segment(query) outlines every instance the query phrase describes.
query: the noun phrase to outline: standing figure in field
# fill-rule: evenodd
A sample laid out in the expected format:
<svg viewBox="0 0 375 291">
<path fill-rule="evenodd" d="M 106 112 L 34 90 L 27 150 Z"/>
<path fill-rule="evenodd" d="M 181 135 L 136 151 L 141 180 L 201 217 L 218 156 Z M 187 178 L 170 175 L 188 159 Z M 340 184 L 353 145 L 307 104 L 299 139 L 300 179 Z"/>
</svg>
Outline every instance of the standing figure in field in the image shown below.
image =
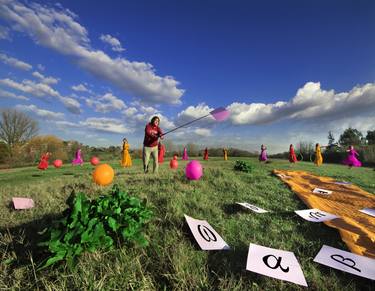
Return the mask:
<svg viewBox="0 0 375 291">
<path fill-rule="evenodd" d="M 320 166 L 323 162 L 323 158 L 321 153 L 321 149 L 319 143 L 317 143 L 315 149 L 315 158 L 314 163 L 318 166 Z"/>
<path fill-rule="evenodd" d="M 48 160 L 51 155 L 51 153 L 49 152 L 47 152 L 41 156 L 41 159 L 38 166 L 38 169 L 42 170 L 46 170 L 48 167 Z"/>
<path fill-rule="evenodd" d="M 223 157 L 225 161 L 228 160 L 228 151 L 225 147 L 223 150 Z"/>
<path fill-rule="evenodd" d="M 260 163 L 262 161 L 267 161 L 268 158 L 267 157 L 266 146 L 262 144 L 261 147 L 261 152 L 259 158 Z"/>
<path fill-rule="evenodd" d="M 209 149 L 205 148 L 204 153 L 204 157 L 203 158 L 204 160 L 208 160 L 208 150 Z"/>
<path fill-rule="evenodd" d="M 158 173 L 158 148 L 159 138 L 163 140 L 163 132 L 159 126 L 160 122 L 160 118 L 158 116 L 154 116 L 149 123 L 145 126 L 145 133 L 143 145 L 143 161 L 144 173 L 148 173 L 148 166 L 150 159 L 151 155 L 153 159 L 153 173 Z"/>
<path fill-rule="evenodd" d="M 294 150 L 293 144 L 290 144 L 289 155 L 289 162 L 291 163 L 295 163 L 297 162 L 297 158 Z"/>
<path fill-rule="evenodd" d="M 72 164 L 73 165 L 80 165 L 82 166 L 84 162 L 82 157 L 81 154 L 81 149 L 77 149 L 75 156 L 75 159 L 73 159 Z"/>
<path fill-rule="evenodd" d="M 358 152 L 356 151 L 352 145 L 350 145 L 347 151 L 348 154 L 346 158 L 343 162 L 346 166 L 347 164 L 349 168 L 353 167 L 361 167 L 362 165 L 362 163 L 357 159 L 356 155 L 359 156 Z"/>
<path fill-rule="evenodd" d="M 186 147 L 184 147 L 183 153 L 182 160 L 189 160 L 189 157 L 188 156 Z"/>
<path fill-rule="evenodd" d="M 164 162 L 164 158 L 166 149 L 165 150 L 165 145 L 160 142 L 159 141 L 158 150 L 158 163 L 160 163 L 160 164 Z"/>
<path fill-rule="evenodd" d="M 130 167 L 132 166 L 132 162 L 131 157 L 129 151 L 130 147 L 128 142 L 126 138 L 124 138 L 123 141 L 122 157 L 121 164 L 122 167 Z"/>
</svg>

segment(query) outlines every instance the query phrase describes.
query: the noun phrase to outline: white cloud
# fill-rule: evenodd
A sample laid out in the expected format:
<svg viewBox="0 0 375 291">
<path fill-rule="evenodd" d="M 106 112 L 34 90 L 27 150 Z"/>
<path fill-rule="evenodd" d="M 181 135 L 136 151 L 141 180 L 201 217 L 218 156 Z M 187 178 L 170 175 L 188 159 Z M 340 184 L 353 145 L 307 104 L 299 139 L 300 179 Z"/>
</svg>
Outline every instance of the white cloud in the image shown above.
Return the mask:
<svg viewBox="0 0 375 291">
<path fill-rule="evenodd" d="M 287 102 L 281 101 L 272 104 L 256 103 L 233 103 L 227 108 L 231 113 L 231 118 L 232 123 L 237 125 L 244 124 L 264 124 L 286 119 L 311 120 L 326 122 L 330 120 L 334 120 L 345 117 L 351 117 L 368 112 L 375 112 L 375 83 L 369 83 L 362 86 L 357 86 L 348 92 L 336 93 L 333 90 L 327 91 L 320 89 L 320 83 L 309 82 L 297 91 L 297 95 Z"/>
<path fill-rule="evenodd" d="M 44 119 L 50 120 L 63 119 L 64 117 L 64 113 L 50 111 L 48 110 L 41 109 L 34 105 L 16 105 L 15 108 L 22 111 L 31 112 Z"/>
<path fill-rule="evenodd" d="M 38 64 L 37 67 L 38 70 L 43 71 L 45 70 L 45 66 L 41 65 L 43 64 Z"/>
<path fill-rule="evenodd" d="M 133 117 L 138 111 L 135 107 L 128 107 L 128 108 L 122 111 L 122 112 L 125 116 L 129 118 L 129 117 Z"/>
<path fill-rule="evenodd" d="M 49 96 L 58 97 L 59 93 L 48 85 L 47 84 L 37 83 L 34 82 L 29 80 L 24 80 L 20 83 L 14 81 L 8 78 L 4 79 L 0 79 L 0 84 L 4 85 L 23 92 L 26 93 L 30 94 L 37 97 L 44 97 Z"/>
<path fill-rule="evenodd" d="M 79 102 L 75 99 L 70 97 L 60 96 L 59 99 L 69 111 L 75 114 L 80 114 L 82 111 L 80 107 L 81 107 Z"/>
<path fill-rule="evenodd" d="M 49 84 L 57 84 L 59 81 L 59 79 L 51 77 L 47 77 L 40 73 L 36 71 L 32 73 L 33 76 L 41 80 L 42 83 Z"/>
<path fill-rule="evenodd" d="M 0 98 L 8 98 L 20 100 L 29 100 L 29 98 L 22 95 L 18 95 L 11 92 L 0 89 Z"/>
<path fill-rule="evenodd" d="M 10 38 L 9 29 L 6 27 L 0 25 L 0 41 L 1 39 L 6 40 L 10 40 Z"/>
<path fill-rule="evenodd" d="M 8 65 L 15 67 L 15 68 L 27 71 L 32 69 L 32 65 L 12 57 L 7 56 L 6 54 L 0 53 L 0 61 Z"/>
<path fill-rule="evenodd" d="M 187 107 L 187 108 L 179 113 L 178 113 L 176 121 L 177 124 L 183 124 L 204 116 L 209 114 L 212 110 L 214 110 L 215 109 L 211 108 L 204 103 L 201 103 L 196 106 L 191 106 Z M 208 123 L 215 121 L 215 119 L 210 115 L 205 118 L 204 118 L 203 122 Z"/>
<path fill-rule="evenodd" d="M 23 80 L 22 83 L 18 83 L 8 78 L 4 79 L 0 79 L 0 84 L 4 85 L 31 95 L 42 98 L 45 97 L 56 97 L 59 101 L 63 103 L 66 108 L 71 112 L 75 114 L 81 113 L 80 103 L 76 100 L 72 98 L 63 96 L 57 91 L 50 87 L 49 85 L 41 83 L 36 83 L 32 81 L 28 80 Z"/>
<path fill-rule="evenodd" d="M 126 51 L 125 50 L 122 46 L 120 41 L 116 38 L 108 34 L 104 35 L 102 35 L 100 36 L 100 40 L 111 45 L 113 51 L 120 52 Z"/>
<path fill-rule="evenodd" d="M 108 112 L 125 109 L 126 107 L 125 103 L 122 100 L 110 93 L 106 93 L 106 94 L 100 97 L 96 100 L 88 98 L 86 100 L 87 105 L 94 108 L 96 112 L 106 113 Z"/>
<path fill-rule="evenodd" d="M 13 28 L 26 33 L 33 38 L 35 42 L 72 58 L 81 67 L 97 77 L 104 79 L 124 90 L 129 93 L 148 102 L 179 104 L 184 90 L 176 88 L 180 83 L 170 76 L 161 77 L 156 75 L 154 68 L 151 64 L 143 62 L 130 61 L 124 58 L 112 58 L 102 51 L 91 48 L 86 29 L 75 20 L 77 17 L 69 11 L 47 7 L 35 3 L 27 4 L 16 1 L 3 1 L 0 13 L 0 17 L 11 23 Z"/>
<path fill-rule="evenodd" d="M 81 121 L 80 124 L 90 129 L 92 129 L 98 131 L 108 132 L 113 133 L 118 133 L 120 134 L 132 132 L 132 129 L 128 128 L 125 127 L 123 121 L 118 119 L 112 118 L 88 118 L 84 121 Z"/>
<path fill-rule="evenodd" d="M 194 128 L 194 133 L 200 136 L 201 136 L 205 137 L 212 136 L 212 133 L 210 129 L 204 128 L 196 128 L 195 130 Z"/>
<path fill-rule="evenodd" d="M 82 84 L 77 84 L 79 85 L 74 85 L 70 88 L 72 88 L 72 90 L 79 92 L 92 92 L 87 88 L 86 87 L 86 86 Z"/>
</svg>

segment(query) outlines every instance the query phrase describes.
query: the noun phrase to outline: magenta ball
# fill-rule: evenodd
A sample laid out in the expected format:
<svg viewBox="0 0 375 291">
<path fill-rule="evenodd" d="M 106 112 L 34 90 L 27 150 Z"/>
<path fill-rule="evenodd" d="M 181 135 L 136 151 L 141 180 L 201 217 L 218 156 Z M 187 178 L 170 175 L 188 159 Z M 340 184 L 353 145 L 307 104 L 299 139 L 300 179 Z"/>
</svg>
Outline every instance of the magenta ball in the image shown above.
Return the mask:
<svg viewBox="0 0 375 291">
<path fill-rule="evenodd" d="M 94 166 L 98 165 L 100 161 L 99 158 L 94 156 L 95 157 L 92 157 L 90 161 L 93 166 Z"/>
<path fill-rule="evenodd" d="M 186 167 L 186 177 L 190 180 L 196 180 L 200 179 L 203 174 L 203 170 L 201 164 L 197 161 L 195 160 L 193 160 L 189 162 Z"/>
</svg>

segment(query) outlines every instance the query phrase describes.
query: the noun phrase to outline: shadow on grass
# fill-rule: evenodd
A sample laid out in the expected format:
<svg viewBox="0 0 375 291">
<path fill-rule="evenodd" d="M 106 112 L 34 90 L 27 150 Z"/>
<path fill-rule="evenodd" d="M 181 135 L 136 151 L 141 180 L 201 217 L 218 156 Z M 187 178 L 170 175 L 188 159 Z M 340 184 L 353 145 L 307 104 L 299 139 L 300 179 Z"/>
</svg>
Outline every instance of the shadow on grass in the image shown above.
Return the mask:
<svg viewBox="0 0 375 291">
<path fill-rule="evenodd" d="M 35 177 L 41 177 L 44 175 L 40 174 L 33 174 L 30 176 Z"/>
<path fill-rule="evenodd" d="M 51 214 L 43 217 L 43 218 L 26 223 L 11 228 L 0 226 L 0 232 L 2 235 L 2 241 L 0 245 L 0 253 L 2 254 L 2 258 L 7 258 L 6 262 L 11 269 L 15 269 L 29 265 L 30 265 L 30 255 L 37 267 L 48 257 L 46 249 L 37 245 L 41 240 L 43 238 L 38 233 L 51 225 L 53 221 L 62 217 L 62 214 Z M 11 259 L 8 257 L 14 257 Z"/>
</svg>

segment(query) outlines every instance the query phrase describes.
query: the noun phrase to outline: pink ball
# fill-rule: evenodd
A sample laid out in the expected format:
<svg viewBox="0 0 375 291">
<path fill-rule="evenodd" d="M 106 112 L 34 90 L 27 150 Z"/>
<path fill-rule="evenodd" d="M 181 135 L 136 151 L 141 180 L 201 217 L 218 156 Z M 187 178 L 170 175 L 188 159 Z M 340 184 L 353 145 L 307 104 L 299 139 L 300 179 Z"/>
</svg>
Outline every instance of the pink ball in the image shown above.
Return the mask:
<svg viewBox="0 0 375 291">
<path fill-rule="evenodd" d="M 186 177 L 190 180 L 199 180 L 203 174 L 203 170 L 201 165 L 197 160 L 193 160 L 189 162 L 186 167 Z"/>
<path fill-rule="evenodd" d="M 53 164 L 55 168 L 60 168 L 61 167 L 63 163 L 62 160 L 58 159 L 56 160 L 54 160 Z"/>
<path fill-rule="evenodd" d="M 94 156 L 94 157 L 91 158 L 90 163 L 94 166 L 98 165 L 100 161 L 99 158 Z"/>
<path fill-rule="evenodd" d="M 179 168 L 178 167 L 178 161 L 176 159 L 172 159 L 170 162 L 170 168 L 175 169 Z"/>
</svg>

